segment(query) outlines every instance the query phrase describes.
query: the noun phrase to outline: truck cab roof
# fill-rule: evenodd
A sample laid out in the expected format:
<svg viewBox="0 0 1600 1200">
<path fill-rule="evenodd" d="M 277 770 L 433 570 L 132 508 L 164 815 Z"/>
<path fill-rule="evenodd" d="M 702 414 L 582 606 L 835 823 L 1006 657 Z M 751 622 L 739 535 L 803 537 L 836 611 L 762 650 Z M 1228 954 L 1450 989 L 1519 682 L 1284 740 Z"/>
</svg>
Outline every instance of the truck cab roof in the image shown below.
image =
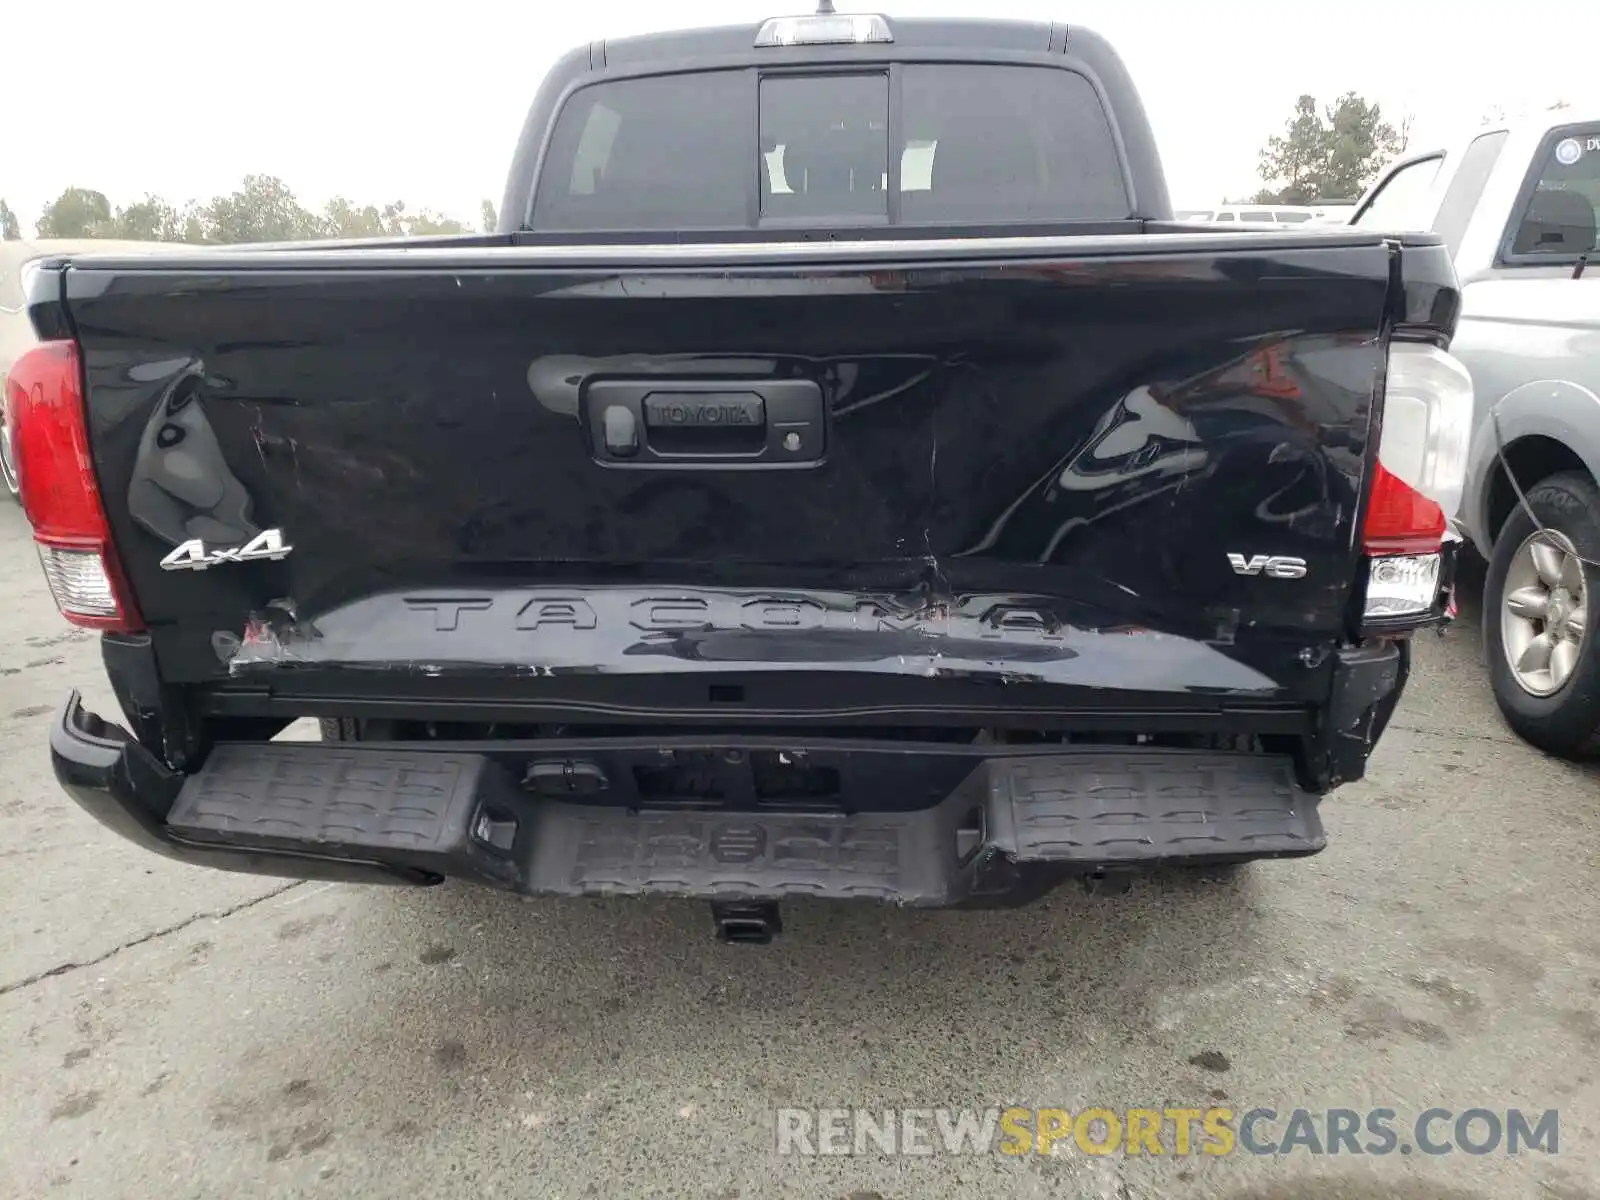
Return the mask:
<svg viewBox="0 0 1600 1200">
<path fill-rule="evenodd" d="M 945 64 L 952 68 L 1051 67 L 1087 82 L 1079 97 L 1060 89 L 1051 102 L 1063 118 L 1093 119 L 1104 127 L 1105 159 L 1123 183 L 1115 204 L 1095 213 L 1101 220 L 1171 220 L 1172 211 L 1165 178 L 1146 113 L 1124 65 L 1109 43 L 1089 29 L 1060 23 L 1001 20 L 900 19 L 840 15 L 838 21 L 874 21 L 874 40 L 835 43 L 761 44 L 768 20 L 594 41 L 569 51 L 553 66 L 533 100 L 520 137 L 500 209 L 500 233 L 541 229 L 533 210 L 542 175 L 573 170 L 572 147 L 552 170 L 551 145 L 559 139 L 563 114 L 583 107 L 574 101 L 588 88 L 624 80 L 676 77 L 699 71 L 727 82 L 730 72 L 748 77 L 748 88 L 735 98 L 713 101 L 679 82 L 669 94 L 673 104 L 705 103 L 709 119 L 728 121 L 730 139 L 747 110 L 754 130 L 761 82 L 777 75 L 851 73 L 898 75 L 921 64 Z M 898 88 L 886 88 L 885 109 L 897 108 L 889 124 L 898 123 Z M 677 129 L 696 125 L 673 117 L 668 123 Z M 885 181 L 884 192 L 898 191 L 898 178 Z M 1075 138 L 1076 130 L 1057 132 L 1061 138 Z"/>
<path fill-rule="evenodd" d="M 891 20 L 893 43 L 880 43 L 913 53 L 942 50 L 1024 53 L 1063 52 L 1068 35 L 1080 32 L 1061 23 L 1013 20 L 908 18 Z M 601 67 L 622 68 L 692 60 L 698 64 L 709 59 L 749 57 L 755 62 L 756 37 L 771 17 L 746 23 L 659 32 L 602 40 L 590 44 L 594 63 Z M 812 44 L 787 47 L 761 47 L 768 59 L 772 50 L 798 51 L 808 56 L 820 47 Z"/>
</svg>

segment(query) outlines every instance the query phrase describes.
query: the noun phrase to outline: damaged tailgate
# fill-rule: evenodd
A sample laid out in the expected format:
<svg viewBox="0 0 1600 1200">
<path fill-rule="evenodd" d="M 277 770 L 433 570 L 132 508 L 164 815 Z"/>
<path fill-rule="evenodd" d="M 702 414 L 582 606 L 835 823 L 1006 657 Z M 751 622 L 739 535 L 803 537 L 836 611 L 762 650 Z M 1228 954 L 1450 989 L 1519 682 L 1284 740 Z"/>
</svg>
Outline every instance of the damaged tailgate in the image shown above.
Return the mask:
<svg viewBox="0 0 1600 1200">
<path fill-rule="evenodd" d="M 228 687 L 293 668 L 323 674 L 385 670 L 476 680 L 817 671 L 1272 699 L 1311 694 L 1346 626 L 1394 246 L 1356 233 L 969 239 L 832 246 L 510 248 L 243 255 L 147 264 L 89 260 L 64 272 L 65 304 L 82 342 L 93 455 L 119 557 L 169 683 Z"/>
</svg>

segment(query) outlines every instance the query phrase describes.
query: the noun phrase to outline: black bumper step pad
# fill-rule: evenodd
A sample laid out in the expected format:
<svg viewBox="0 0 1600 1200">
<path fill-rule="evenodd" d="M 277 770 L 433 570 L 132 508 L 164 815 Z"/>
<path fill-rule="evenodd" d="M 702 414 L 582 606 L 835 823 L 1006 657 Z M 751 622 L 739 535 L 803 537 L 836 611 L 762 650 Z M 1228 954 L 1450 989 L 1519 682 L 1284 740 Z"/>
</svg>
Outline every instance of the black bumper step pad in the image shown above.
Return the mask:
<svg viewBox="0 0 1600 1200">
<path fill-rule="evenodd" d="M 1324 840 L 1314 798 L 1299 792 L 1289 759 L 1227 754 L 1099 752 L 990 765 L 992 835 L 1019 861 L 1131 862 L 1249 854 L 1302 854 L 1322 847 Z"/>
<path fill-rule="evenodd" d="M 217 745 L 200 772 L 187 778 L 166 820 L 169 831 L 187 840 L 253 850 L 382 863 L 421 869 L 446 877 L 476 878 L 503 886 L 514 886 L 519 876 L 510 852 L 516 844 L 501 834 L 494 816 L 524 801 L 502 769 L 483 755 L 286 743 Z"/>
<path fill-rule="evenodd" d="M 1083 869 L 1305 855 L 1325 845 L 1315 797 L 1298 789 L 1287 758 L 1159 750 L 1096 749 L 972 759 L 972 768 L 942 802 L 916 811 L 857 813 L 655 809 L 557 800 L 528 794 L 509 770 L 484 753 L 373 746 L 274 743 L 218 745 L 202 771 L 186 780 L 166 822 L 172 835 L 187 842 L 406 867 L 539 895 L 673 895 L 717 900 L 776 899 L 795 895 L 927 905 L 955 903 L 984 888 L 984 875 L 998 864 Z"/>
</svg>

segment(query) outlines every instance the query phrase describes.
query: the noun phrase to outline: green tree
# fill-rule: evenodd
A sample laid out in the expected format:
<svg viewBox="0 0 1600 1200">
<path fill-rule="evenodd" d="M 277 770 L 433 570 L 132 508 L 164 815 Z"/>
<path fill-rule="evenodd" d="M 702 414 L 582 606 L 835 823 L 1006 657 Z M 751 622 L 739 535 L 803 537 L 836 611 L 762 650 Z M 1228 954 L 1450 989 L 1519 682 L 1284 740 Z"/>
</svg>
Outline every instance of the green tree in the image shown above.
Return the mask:
<svg viewBox="0 0 1600 1200">
<path fill-rule="evenodd" d="M 189 201 L 181 214 L 182 228 L 182 241 L 190 243 L 205 243 L 207 239 L 204 214 L 197 202 Z"/>
<path fill-rule="evenodd" d="M 482 231 L 486 233 L 492 233 L 497 229 L 498 217 L 496 207 L 490 199 L 484 199 L 481 203 L 480 215 Z"/>
<path fill-rule="evenodd" d="M 427 210 L 421 210 L 415 214 L 405 218 L 402 231 L 405 236 L 418 236 L 463 234 L 469 231 L 463 223 L 453 218 L 445 217 Z"/>
<path fill-rule="evenodd" d="M 1261 203 L 1307 204 L 1316 198 L 1316 176 L 1328 155 L 1329 139 L 1313 95 L 1300 95 L 1283 134 L 1270 137 L 1259 155 L 1258 171 L 1271 190 L 1263 190 L 1254 200 Z"/>
<path fill-rule="evenodd" d="M 1352 92 L 1340 96 L 1334 104 L 1320 110 L 1313 95 L 1300 95 L 1282 134 L 1269 138 L 1259 157 L 1258 170 L 1266 186 L 1255 198 L 1256 202 L 1305 205 L 1319 200 L 1350 199 L 1360 195 L 1388 161 L 1405 149 L 1409 121 L 1397 127 L 1384 119 L 1380 106 Z"/>
<path fill-rule="evenodd" d="M 309 240 L 325 235 L 324 223 L 319 217 L 303 208 L 287 185 L 275 177 L 262 175 L 247 175 L 239 189 L 228 195 L 216 197 L 198 213 L 206 240 L 225 244 Z"/>
<path fill-rule="evenodd" d="M 76 238 L 105 236 L 112 219 L 111 206 L 106 196 L 101 192 L 78 187 L 68 187 L 56 200 L 46 207 L 36 226 L 39 238 Z"/>
<path fill-rule="evenodd" d="M 343 197 L 333 197 L 319 213 L 306 209 L 282 180 L 267 175 L 248 175 L 237 190 L 202 204 L 191 201 L 180 208 L 153 194 L 114 210 L 102 192 L 70 187 L 48 207 L 38 223 L 40 237 L 96 237 L 188 243 L 244 243 L 460 234 L 469 231 L 463 222 L 425 209 L 413 211 L 401 200 L 381 206 L 361 205 Z M 0 201 L 0 224 L 9 231 L 17 222 Z"/>
<path fill-rule="evenodd" d="M 197 207 L 191 204 L 185 210 L 179 210 L 158 196 L 148 195 L 142 200 L 117 209 L 104 235 L 130 240 L 145 240 L 171 242 L 204 241 L 204 232 Z"/>
<path fill-rule="evenodd" d="M 389 231 L 385 223 L 384 214 L 373 205 L 359 206 L 342 197 L 334 197 L 324 208 L 322 219 L 326 236 L 337 238 L 384 237 Z"/>
<path fill-rule="evenodd" d="M 1353 92 L 1344 94 L 1326 114 L 1330 136 L 1327 155 L 1317 180 L 1320 198 L 1353 199 L 1360 196 L 1375 179 L 1384 165 L 1404 151 L 1407 139 L 1407 122 L 1397 128 L 1384 119 L 1379 104 L 1368 102 Z"/>
<path fill-rule="evenodd" d="M 371 205 L 359 207 L 342 197 L 336 197 L 325 206 L 322 220 L 325 236 L 341 238 L 395 237 L 462 233 L 467 231 L 462 222 L 423 210 L 408 212 L 404 201 L 391 202 L 380 209 Z"/>
<path fill-rule="evenodd" d="M 0 198 L 0 240 L 20 240 L 21 236 L 20 223 L 14 212 L 4 200 Z"/>
</svg>

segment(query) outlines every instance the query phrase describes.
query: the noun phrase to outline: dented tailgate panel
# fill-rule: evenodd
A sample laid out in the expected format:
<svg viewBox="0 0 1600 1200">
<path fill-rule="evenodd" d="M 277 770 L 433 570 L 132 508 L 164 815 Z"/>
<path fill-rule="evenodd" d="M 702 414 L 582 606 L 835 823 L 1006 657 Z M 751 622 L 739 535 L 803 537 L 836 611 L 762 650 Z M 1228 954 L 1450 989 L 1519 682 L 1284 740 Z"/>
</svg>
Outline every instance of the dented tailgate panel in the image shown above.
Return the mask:
<svg viewBox="0 0 1600 1200">
<path fill-rule="evenodd" d="M 1327 246 L 895 265 L 643 269 L 549 267 L 107 271 L 75 281 L 70 309 L 84 347 L 94 455 L 122 563 L 172 682 L 224 681 L 300 663 L 414 670 L 499 669 L 531 674 L 820 669 L 1014 674 L 1034 682 L 1270 694 L 1295 685 L 1339 639 L 1354 578 L 1354 536 L 1382 347 L 1391 247 L 1330 242 Z"/>
</svg>

